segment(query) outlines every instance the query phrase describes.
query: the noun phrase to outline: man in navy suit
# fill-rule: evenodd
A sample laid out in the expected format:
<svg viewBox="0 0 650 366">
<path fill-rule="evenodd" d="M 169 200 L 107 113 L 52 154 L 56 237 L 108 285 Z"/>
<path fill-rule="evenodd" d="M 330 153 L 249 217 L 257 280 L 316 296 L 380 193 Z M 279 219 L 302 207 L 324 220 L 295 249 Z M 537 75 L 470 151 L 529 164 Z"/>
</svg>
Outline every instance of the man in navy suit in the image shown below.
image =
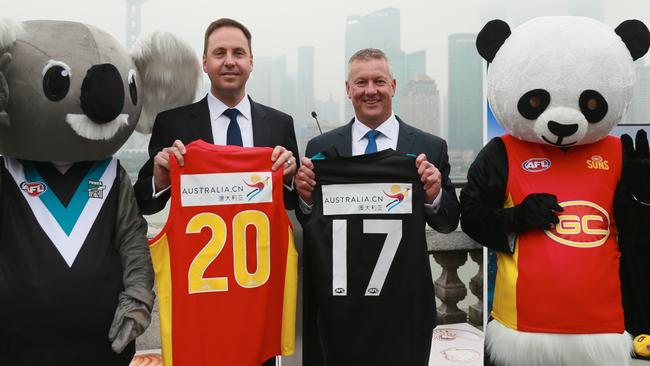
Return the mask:
<svg viewBox="0 0 650 366">
<path fill-rule="evenodd" d="M 169 155 L 174 154 L 182 166 L 184 162 L 185 145 L 195 140 L 201 139 L 214 144 L 228 145 L 273 147 L 274 170 L 285 164 L 284 174 L 285 180 L 285 204 L 288 209 L 293 209 L 295 202 L 292 186 L 292 178 L 296 171 L 297 144 L 291 116 L 253 101 L 246 93 L 245 86 L 253 67 L 253 58 L 251 50 L 251 33 L 244 25 L 232 19 L 222 18 L 211 23 L 207 28 L 204 39 L 203 69 L 211 81 L 211 88 L 206 97 L 195 103 L 160 113 L 155 120 L 149 147 L 150 158 L 141 169 L 134 187 L 140 211 L 144 214 L 153 214 L 163 209 L 170 196 Z"/>
<path fill-rule="evenodd" d="M 222 18 L 211 23 L 206 30 L 204 40 L 203 69 L 211 81 L 211 88 L 206 97 L 195 103 L 160 113 L 156 117 L 149 146 L 149 159 L 141 169 L 134 187 L 140 211 L 144 214 L 153 214 L 163 209 L 170 197 L 169 157 L 174 155 L 182 167 L 184 163 L 185 145 L 199 139 L 215 144 L 265 147 L 273 147 L 272 159 L 274 171 L 284 164 L 285 205 L 288 210 L 295 207 L 295 193 L 291 184 L 296 170 L 298 151 L 292 117 L 279 111 L 255 102 L 246 93 L 245 86 L 253 67 L 253 58 L 251 48 L 251 33 L 244 25 L 232 19 Z M 275 366 L 275 359 L 269 359 L 263 366 Z"/>
</svg>

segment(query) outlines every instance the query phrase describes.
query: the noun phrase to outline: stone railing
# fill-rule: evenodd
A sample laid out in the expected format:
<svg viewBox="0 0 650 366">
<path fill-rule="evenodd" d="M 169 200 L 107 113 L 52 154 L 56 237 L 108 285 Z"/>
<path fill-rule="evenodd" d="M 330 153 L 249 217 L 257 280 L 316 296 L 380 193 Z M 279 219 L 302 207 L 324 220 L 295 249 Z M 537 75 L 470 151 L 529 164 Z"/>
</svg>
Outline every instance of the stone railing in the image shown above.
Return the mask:
<svg viewBox="0 0 650 366">
<path fill-rule="evenodd" d="M 482 329 L 483 323 L 483 248 L 459 230 L 448 234 L 441 234 L 434 231 L 427 230 L 427 240 L 429 251 L 436 263 L 442 267 L 442 273 L 434 282 L 435 293 L 440 302 L 437 311 L 437 323 L 442 324 L 468 322 Z M 478 271 L 471 279 L 468 285 L 462 282 L 458 274 L 458 269 L 468 261 L 468 257 L 478 265 Z M 467 296 L 468 288 L 479 300 L 475 303 L 470 305 L 467 312 L 459 308 L 457 304 Z"/>
</svg>

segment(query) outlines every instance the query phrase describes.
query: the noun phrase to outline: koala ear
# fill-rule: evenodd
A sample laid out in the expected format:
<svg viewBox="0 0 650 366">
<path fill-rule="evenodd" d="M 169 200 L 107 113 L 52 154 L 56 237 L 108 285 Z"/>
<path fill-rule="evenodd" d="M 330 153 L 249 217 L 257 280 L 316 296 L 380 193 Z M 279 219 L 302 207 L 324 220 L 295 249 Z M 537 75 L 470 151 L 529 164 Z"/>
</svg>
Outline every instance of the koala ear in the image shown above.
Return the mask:
<svg viewBox="0 0 650 366">
<path fill-rule="evenodd" d="M 487 62 L 492 62 L 496 54 L 507 38 L 510 36 L 511 32 L 510 28 L 507 23 L 499 19 L 495 19 L 487 23 L 479 33 L 476 40 L 476 46 L 479 53 Z"/>
<path fill-rule="evenodd" d="M 632 19 L 634 20 L 627 20 L 621 23 L 615 30 L 615 31 L 623 41 L 630 52 L 630 53 L 634 61 L 644 56 L 647 52 L 650 46 L 650 32 L 644 23 L 638 20 Z"/>
<path fill-rule="evenodd" d="M 193 103 L 199 83 L 201 74 L 201 68 L 199 60 L 195 52 L 186 42 L 167 32 L 154 32 L 140 37 L 131 50 L 131 55 L 140 76 L 140 86 L 143 106 L 136 130 L 142 133 L 151 133 L 155 117 L 161 111 Z"/>
<path fill-rule="evenodd" d="M 7 49 L 13 45 L 21 34 L 25 32 L 21 24 L 13 19 L 0 17 L 0 50 Z"/>
</svg>

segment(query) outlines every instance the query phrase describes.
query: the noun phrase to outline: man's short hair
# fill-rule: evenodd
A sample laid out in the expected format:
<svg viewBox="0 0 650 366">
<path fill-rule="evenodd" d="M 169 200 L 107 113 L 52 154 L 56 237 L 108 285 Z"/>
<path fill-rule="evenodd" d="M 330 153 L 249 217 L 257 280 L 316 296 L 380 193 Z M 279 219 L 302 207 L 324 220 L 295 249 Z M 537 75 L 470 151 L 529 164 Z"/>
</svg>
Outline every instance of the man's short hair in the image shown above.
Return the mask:
<svg viewBox="0 0 650 366">
<path fill-rule="evenodd" d="M 365 48 L 359 50 L 353 54 L 350 58 L 348 62 L 348 72 L 350 67 L 353 62 L 358 61 L 383 60 L 385 60 L 388 64 L 389 71 L 391 78 L 395 78 L 394 77 L 390 63 L 390 61 L 387 56 L 382 50 L 374 48 Z"/>
<path fill-rule="evenodd" d="M 215 21 L 214 21 L 207 27 L 204 38 L 204 49 L 203 54 L 206 55 L 207 54 L 208 40 L 210 35 L 215 31 L 220 28 L 225 27 L 233 27 L 238 29 L 242 31 L 248 41 L 249 51 L 252 55 L 252 49 L 251 42 L 252 36 L 250 31 L 244 25 L 237 21 L 229 18 L 221 18 Z"/>
<path fill-rule="evenodd" d="M 389 63 L 389 60 L 385 53 L 382 50 L 374 48 L 365 48 L 360 50 L 359 50 L 352 55 L 348 61 L 348 65 L 355 61 L 367 61 L 375 59 L 381 59 L 385 60 Z"/>
</svg>

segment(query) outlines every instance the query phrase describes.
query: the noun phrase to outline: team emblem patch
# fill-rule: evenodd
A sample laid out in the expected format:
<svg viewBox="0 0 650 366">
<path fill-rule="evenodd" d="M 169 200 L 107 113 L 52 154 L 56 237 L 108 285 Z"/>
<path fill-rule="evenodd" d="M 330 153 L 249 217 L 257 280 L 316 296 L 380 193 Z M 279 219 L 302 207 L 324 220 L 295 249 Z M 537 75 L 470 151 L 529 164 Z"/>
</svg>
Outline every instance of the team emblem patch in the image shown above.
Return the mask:
<svg viewBox="0 0 650 366">
<path fill-rule="evenodd" d="M 247 193 L 247 197 L 248 201 L 250 201 L 264 190 L 269 179 L 270 179 L 270 175 L 262 179 L 259 174 L 255 173 L 249 177 L 250 183 L 245 180 L 244 181 L 245 184 L 254 189 Z"/>
<path fill-rule="evenodd" d="M 102 181 L 98 181 L 90 180 L 88 182 L 88 197 L 90 198 L 103 199 L 103 192 L 106 188 Z"/>
<path fill-rule="evenodd" d="M 610 235 L 609 225 L 611 224 L 608 212 L 600 206 L 592 202 L 586 201 L 566 201 L 558 204 L 565 209 L 558 217 L 559 223 L 552 229 L 544 232 L 550 238 L 560 244 L 578 248 L 592 248 L 600 246 L 606 242 Z"/>
<path fill-rule="evenodd" d="M 551 167 L 551 163 L 550 159 L 544 158 L 531 158 L 522 163 L 522 167 L 525 171 L 533 173 L 541 172 L 546 170 Z"/>
<path fill-rule="evenodd" d="M 588 169 L 605 170 L 609 170 L 609 162 L 599 155 L 595 155 L 590 158 L 590 159 L 586 161 L 587 167 Z"/>
<path fill-rule="evenodd" d="M 410 192 L 410 186 L 404 189 L 399 185 L 396 184 L 391 186 L 391 193 L 382 192 L 387 196 L 393 200 L 386 205 L 387 211 L 390 212 L 394 208 L 403 202 L 408 195 L 409 190 Z"/>
<path fill-rule="evenodd" d="M 37 197 L 39 196 L 47 190 L 47 186 L 44 183 L 40 182 L 23 182 L 20 184 L 20 188 L 28 194 L 33 197 Z"/>
</svg>

